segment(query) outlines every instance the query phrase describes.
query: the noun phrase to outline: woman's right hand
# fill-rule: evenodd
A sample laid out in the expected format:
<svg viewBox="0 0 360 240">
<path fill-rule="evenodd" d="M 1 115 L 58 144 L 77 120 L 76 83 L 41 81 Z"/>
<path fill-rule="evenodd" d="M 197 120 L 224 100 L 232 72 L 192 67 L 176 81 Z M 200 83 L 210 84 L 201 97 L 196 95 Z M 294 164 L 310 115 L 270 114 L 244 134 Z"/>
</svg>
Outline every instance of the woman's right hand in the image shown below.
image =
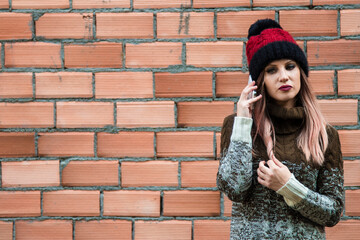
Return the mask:
<svg viewBox="0 0 360 240">
<path fill-rule="evenodd" d="M 248 98 L 249 94 L 253 91 L 257 89 L 257 86 L 255 85 L 255 81 L 253 81 L 247 85 L 243 90 L 240 96 L 239 100 L 237 104 L 237 116 L 240 117 L 244 117 L 251 118 L 252 116 L 252 110 L 251 108 L 253 103 L 254 103 L 259 100 L 263 96 L 260 94 L 257 96 L 252 98 Z"/>
</svg>

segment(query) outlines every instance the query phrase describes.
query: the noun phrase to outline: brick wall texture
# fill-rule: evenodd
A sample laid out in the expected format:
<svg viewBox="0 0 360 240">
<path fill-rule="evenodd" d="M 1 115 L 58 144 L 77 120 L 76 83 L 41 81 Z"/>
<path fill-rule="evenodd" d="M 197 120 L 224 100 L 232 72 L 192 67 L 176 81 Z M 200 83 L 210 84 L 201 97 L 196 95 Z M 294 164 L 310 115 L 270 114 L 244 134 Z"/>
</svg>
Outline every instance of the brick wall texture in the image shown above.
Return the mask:
<svg viewBox="0 0 360 240">
<path fill-rule="evenodd" d="M 340 223 L 335 227 L 325 229 L 328 239 L 358 239 L 360 232 L 360 127 L 359 114 L 360 84 L 360 0 L 167 0 L 0 0 L 0 240 L 90 240 L 95 239 L 120 240 L 224 240 L 229 238 L 231 203 L 216 187 L 221 125 L 224 117 L 234 112 L 239 94 L 247 82 L 248 70 L 245 52 L 247 31 L 251 23 L 260 18 L 273 18 L 293 35 L 308 57 L 310 68 L 310 80 L 327 120 L 339 130 L 345 165 L 346 206 Z"/>
</svg>

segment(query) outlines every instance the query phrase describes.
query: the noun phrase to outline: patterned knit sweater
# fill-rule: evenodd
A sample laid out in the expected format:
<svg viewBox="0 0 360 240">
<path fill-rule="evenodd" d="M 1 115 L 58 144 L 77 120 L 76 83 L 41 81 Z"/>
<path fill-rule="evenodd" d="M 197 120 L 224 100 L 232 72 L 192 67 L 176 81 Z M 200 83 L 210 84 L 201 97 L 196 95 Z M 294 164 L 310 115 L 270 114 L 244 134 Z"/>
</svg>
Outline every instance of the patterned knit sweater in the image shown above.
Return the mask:
<svg viewBox="0 0 360 240">
<path fill-rule="evenodd" d="M 225 118 L 222 129 L 221 142 L 222 153 L 217 178 L 218 188 L 232 200 L 231 240 L 250 239 L 325 239 L 324 226 L 334 226 L 340 219 L 344 204 L 343 173 L 343 165 L 339 139 L 337 131 L 331 126 L 326 127 L 329 139 L 329 144 L 325 154 L 325 162 L 321 167 L 307 162 L 304 153 L 297 147 L 296 139 L 302 129 L 304 118 L 304 111 L 302 107 L 288 109 L 273 105 L 269 105 L 269 114 L 275 127 L 276 141 L 274 151 L 276 157 L 289 168 L 292 175 L 289 181 L 280 189 L 276 192 L 259 184 L 257 180 L 257 170 L 260 161 L 269 159 L 267 155 L 265 146 L 261 138 L 257 137 L 253 146 L 252 139 L 254 132 L 254 127 L 252 127 L 252 119 L 238 117 L 234 114 Z"/>
</svg>

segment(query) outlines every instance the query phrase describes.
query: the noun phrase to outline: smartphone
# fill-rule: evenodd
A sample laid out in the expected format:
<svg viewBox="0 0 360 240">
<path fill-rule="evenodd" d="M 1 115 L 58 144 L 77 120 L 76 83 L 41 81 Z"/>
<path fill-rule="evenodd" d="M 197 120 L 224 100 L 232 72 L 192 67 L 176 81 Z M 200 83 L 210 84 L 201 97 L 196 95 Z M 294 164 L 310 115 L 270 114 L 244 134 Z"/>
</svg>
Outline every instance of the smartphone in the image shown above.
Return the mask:
<svg viewBox="0 0 360 240">
<path fill-rule="evenodd" d="M 256 92 L 255 91 L 251 91 L 248 96 L 248 99 L 254 98 L 256 94 Z M 249 75 L 248 83 L 249 85 L 252 81 L 251 75 Z"/>
</svg>

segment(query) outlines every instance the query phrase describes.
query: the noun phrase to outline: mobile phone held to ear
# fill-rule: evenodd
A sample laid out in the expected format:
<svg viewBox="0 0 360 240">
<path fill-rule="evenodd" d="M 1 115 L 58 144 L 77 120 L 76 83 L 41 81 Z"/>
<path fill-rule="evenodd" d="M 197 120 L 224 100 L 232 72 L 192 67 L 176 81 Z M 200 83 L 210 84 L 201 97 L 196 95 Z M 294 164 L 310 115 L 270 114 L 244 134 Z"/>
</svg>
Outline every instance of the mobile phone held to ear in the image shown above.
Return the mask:
<svg viewBox="0 0 360 240">
<path fill-rule="evenodd" d="M 254 97 L 256 93 L 255 91 L 251 91 L 248 96 L 248 99 L 254 98 Z M 252 81 L 251 75 L 249 75 L 248 83 L 249 85 Z"/>
</svg>

